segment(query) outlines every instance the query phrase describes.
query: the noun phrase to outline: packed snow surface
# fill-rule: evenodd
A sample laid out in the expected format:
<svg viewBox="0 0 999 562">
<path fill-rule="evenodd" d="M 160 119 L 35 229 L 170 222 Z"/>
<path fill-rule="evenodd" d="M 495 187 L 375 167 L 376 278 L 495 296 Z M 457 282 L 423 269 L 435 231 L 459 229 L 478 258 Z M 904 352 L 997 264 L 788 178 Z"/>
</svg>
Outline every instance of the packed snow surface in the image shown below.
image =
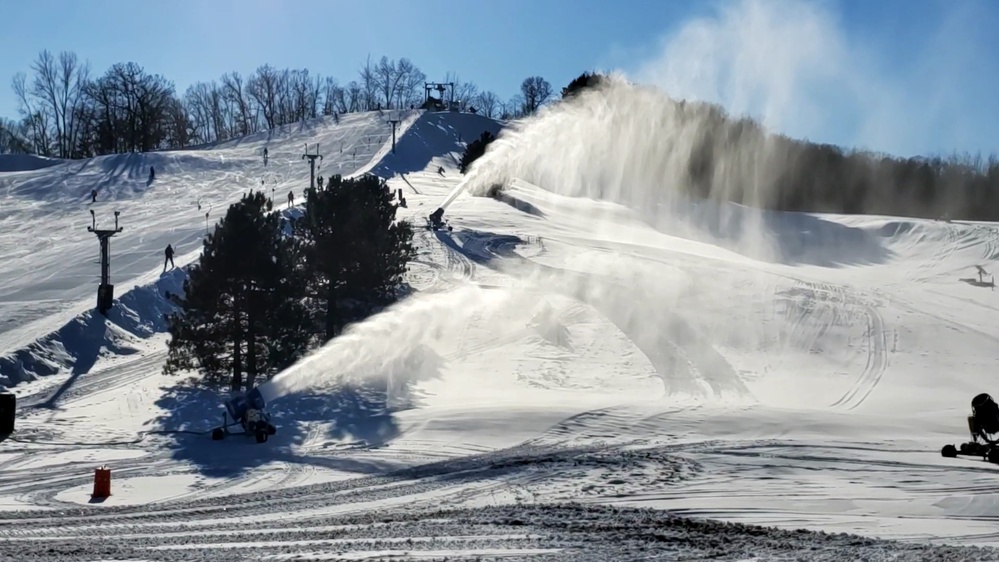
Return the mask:
<svg viewBox="0 0 999 562">
<path fill-rule="evenodd" d="M 976 264 L 991 272 L 999 253 L 999 229 L 991 224 L 864 216 L 763 213 L 743 207 L 629 196 L 622 181 L 644 190 L 669 169 L 643 169 L 644 155 L 623 173 L 616 162 L 642 147 L 575 143 L 570 154 L 535 141 L 531 126 L 547 131 L 547 119 L 500 135 L 513 167 L 487 155 L 465 178 L 456 169 L 465 144 L 500 124 L 475 115 L 404 112 L 393 154 L 388 111 L 321 119 L 197 150 L 112 156 L 0 172 L 0 382 L 18 396 L 17 430 L 0 445 L 0 556 L 14 560 L 214 560 L 375 559 L 632 560 L 659 559 L 785 560 L 994 560 L 999 558 L 999 467 L 974 459 L 942 459 L 940 446 L 966 440 L 970 399 L 979 392 L 994 392 L 998 329 L 996 292 L 979 281 Z M 215 443 L 204 433 L 221 422 L 221 396 L 164 374 L 166 291 L 180 291 L 184 264 L 196 260 L 204 233 L 241 194 L 262 186 L 285 209 L 292 189 L 298 206 L 310 173 L 302 152 L 317 143 L 324 158 L 316 175 L 376 173 L 407 198 L 399 216 L 413 220 L 419 252 L 406 277 L 415 294 L 355 327 L 263 386 L 279 430 L 265 445 L 237 435 Z M 101 226 L 119 209 L 123 232 L 112 239 L 112 277 L 119 301 L 107 320 L 93 314 L 99 256 L 88 208 Z M 95 467 L 112 470 L 112 496 L 91 499 Z M 454 230 L 426 231 L 425 218 L 451 196 L 445 216 Z M 163 272 L 162 251 L 168 242 L 178 250 L 177 268 Z M 594 113 L 595 128 L 630 122 Z M 579 167 L 602 176 L 585 180 L 570 172 Z M 497 197 L 480 197 L 495 183 L 505 187 Z M 620 134 L 619 143 L 653 142 Z M 591 189 L 597 178 L 618 189 Z"/>
</svg>

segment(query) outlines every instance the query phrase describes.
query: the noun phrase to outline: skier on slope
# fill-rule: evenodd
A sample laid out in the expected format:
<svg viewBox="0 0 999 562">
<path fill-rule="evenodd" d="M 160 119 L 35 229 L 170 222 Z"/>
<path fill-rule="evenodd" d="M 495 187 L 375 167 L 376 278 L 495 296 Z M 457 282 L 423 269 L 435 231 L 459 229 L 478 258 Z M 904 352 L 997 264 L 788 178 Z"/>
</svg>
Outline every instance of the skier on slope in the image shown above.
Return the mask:
<svg viewBox="0 0 999 562">
<path fill-rule="evenodd" d="M 167 267 L 167 263 L 170 263 L 171 268 L 175 267 L 173 258 L 174 252 L 172 247 L 169 243 L 165 250 L 165 255 L 164 266 L 163 271 L 165 272 Z"/>
</svg>

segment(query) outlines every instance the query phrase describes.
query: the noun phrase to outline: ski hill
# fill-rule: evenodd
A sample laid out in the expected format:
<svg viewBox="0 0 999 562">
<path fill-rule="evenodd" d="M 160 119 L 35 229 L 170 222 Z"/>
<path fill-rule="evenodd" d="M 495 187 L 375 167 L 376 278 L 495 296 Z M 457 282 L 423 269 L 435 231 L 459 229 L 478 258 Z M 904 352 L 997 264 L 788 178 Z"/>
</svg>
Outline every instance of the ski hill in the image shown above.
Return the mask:
<svg viewBox="0 0 999 562">
<path fill-rule="evenodd" d="M 941 445 L 966 441 L 971 397 L 994 392 L 999 320 L 991 274 L 999 257 L 999 227 L 994 224 L 875 216 L 764 212 L 735 205 L 675 201 L 670 211 L 637 209 L 610 195 L 583 195 L 564 188 L 566 170 L 589 167 L 611 182 L 623 165 L 614 146 L 598 147 L 604 161 L 586 152 L 586 135 L 554 140 L 551 147 L 518 143 L 526 134 L 475 114 L 406 111 L 361 113 L 314 120 L 190 150 L 109 156 L 83 161 L 0 160 L 0 382 L 18 397 L 17 431 L 0 444 L 0 552 L 22 560 L 101 559 L 155 560 L 410 559 L 620 560 L 656 559 L 993 560 L 999 557 L 999 467 L 974 459 L 942 459 Z M 375 173 L 407 198 L 398 215 L 413 222 L 419 252 L 406 277 L 415 294 L 353 328 L 262 386 L 279 431 L 264 445 L 239 438 L 211 441 L 206 433 L 221 421 L 221 396 L 164 374 L 166 291 L 178 291 L 208 229 L 244 192 L 262 188 L 292 214 L 310 177 L 303 153 L 319 145 L 318 175 Z M 504 165 L 488 155 L 465 177 L 457 169 L 465 145 L 486 130 L 500 134 L 496 153 L 521 163 L 544 159 L 561 164 L 563 173 L 514 167 L 497 195 L 489 170 Z M 95 312 L 99 254 L 89 211 L 105 226 L 117 210 L 124 230 L 110 241 L 116 305 L 106 320 Z M 95 467 L 112 470 L 112 495 L 98 504 L 90 499 Z M 425 230 L 425 218 L 443 205 L 452 230 Z M 177 269 L 163 271 L 163 249 L 169 242 L 177 251 Z M 399 119 L 394 152 L 390 119 Z"/>
</svg>

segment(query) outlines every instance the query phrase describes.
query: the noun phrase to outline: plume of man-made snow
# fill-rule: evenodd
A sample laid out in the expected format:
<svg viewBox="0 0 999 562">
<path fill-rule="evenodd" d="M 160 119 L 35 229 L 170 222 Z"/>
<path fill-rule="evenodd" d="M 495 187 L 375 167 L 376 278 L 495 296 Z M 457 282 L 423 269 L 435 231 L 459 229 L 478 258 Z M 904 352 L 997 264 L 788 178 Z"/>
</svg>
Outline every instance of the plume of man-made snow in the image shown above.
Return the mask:
<svg viewBox="0 0 999 562">
<path fill-rule="evenodd" d="M 777 254 L 765 237 L 758 214 L 722 203 L 737 194 L 744 204 L 758 206 L 769 202 L 771 185 L 786 161 L 781 146 L 753 128 L 731 123 L 713 106 L 676 101 L 659 89 L 631 84 L 615 75 L 607 85 L 582 92 L 576 99 L 550 107 L 504 131 L 472 165 L 463 189 L 482 196 L 509 184 L 516 177 L 560 195 L 588 198 L 620 204 L 636 210 L 652 224 L 673 230 L 709 231 L 719 237 L 735 240 L 744 251 L 771 258 Z"/>
<path fill-rule="evenodd" d="M 995 16 L 987 1 L 928 5 L 928 15 L 921 21 L 917 39 L 907 43 L 904 64 L 899 64 L 879 43 L 895 30 L 881 29 L 870 39 L 854 32 L 831 3 L 810 1 L 735 0 L 713 3 L 698 16 L 684 21 L 664 34 L 653 55 L 628 66 L 628 76 L 639 82 L 658 86 L 677 99 L 706 101 L 723 105 L 731 114 L 752 116 L 771 129 L 795 137 L 909 156 L 980 150 L 997 118 L 989 100 L 997 89 L 996 76 L 979 65 L 988 64 L 978 51 L 994 36 Z"/>
<path fill-rule="evenodd" d="M 260 387 L 266 399 L 271 400 L 290 393 L 332 385 L 343 379 L 361 379 L 373 376 L 387 381 L 390 393 L 393 386 L 430 379 L 438 375 L 441 367 L 439 352 L 459 341 L 467 319 L 477 315 L 490 318 L 497 337 L 521 327 L 530 318 L 529 313 L 537 302 L 528 295 L 506 290 L 489 290 L 470 285 L 443 294 L 418 295 L 403 301 L 382 312 L 351 326 L 342 334 Z"/>
</svg>

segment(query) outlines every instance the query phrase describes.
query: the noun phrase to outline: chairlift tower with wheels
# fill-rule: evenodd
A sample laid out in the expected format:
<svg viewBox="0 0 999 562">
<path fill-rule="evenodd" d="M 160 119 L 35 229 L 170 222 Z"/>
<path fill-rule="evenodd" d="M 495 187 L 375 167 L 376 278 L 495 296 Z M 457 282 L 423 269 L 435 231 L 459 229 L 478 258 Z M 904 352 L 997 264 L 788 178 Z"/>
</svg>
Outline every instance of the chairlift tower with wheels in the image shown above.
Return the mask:
<svg viewBox="0 0 999 562">
<path fill-rule="evenodd" d="M 310 154 L 308 148 L 308 144 L 306 144 L 306 148 L 305 152 L 302 156 L 302 160 L 303 159 L 309 158 L 310 168 L 310 189 L 315 189 L 315 162 L 317 158 L 321 161 L 323 158 L 323 156 L 319 154 L 319 145 L 317 142 L 316 150 L 316 154 Z"/>
<path fill-rule="evenodd" d="M 114 211 L 115 225 L 114 229 L 98 229 L 96 225 L 96 217 L 93 209 L 91 209 L 92 225 L 87 231 L 94 233 L 98 238 L 100 245 L 101 273 L 101 281 L 98 289 L 97 308 L 100 314 L 107 316 L 107 312 L 112 308 L 114 287 L 110 282 L 110 238 L 124 229 L 118 223 L 120 211 Z"/>
</svg>

